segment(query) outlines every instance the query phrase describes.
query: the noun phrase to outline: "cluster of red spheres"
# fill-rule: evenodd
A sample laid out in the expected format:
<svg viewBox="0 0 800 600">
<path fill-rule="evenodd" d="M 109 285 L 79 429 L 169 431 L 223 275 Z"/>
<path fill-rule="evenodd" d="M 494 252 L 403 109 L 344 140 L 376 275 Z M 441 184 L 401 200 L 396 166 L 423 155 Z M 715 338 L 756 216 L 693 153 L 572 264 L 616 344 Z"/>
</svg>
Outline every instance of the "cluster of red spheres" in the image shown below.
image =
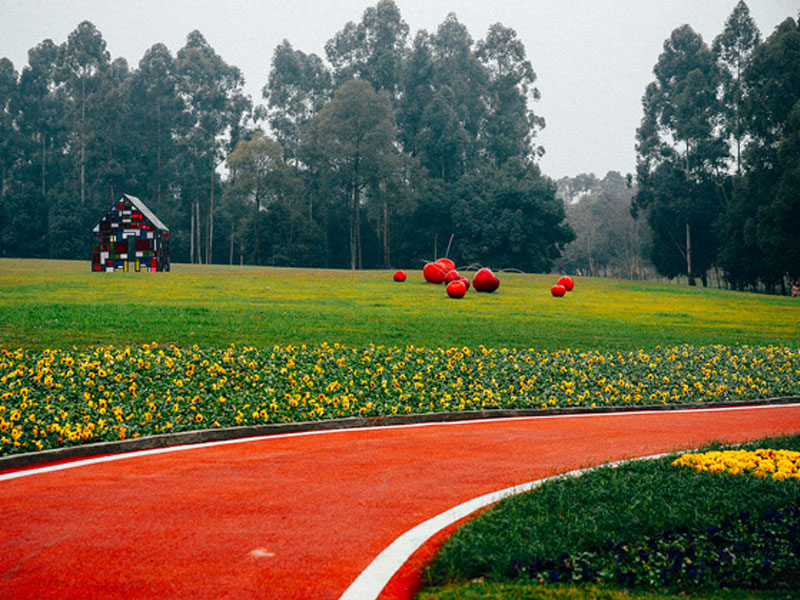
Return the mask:
<svg viewBox="0 0 800 600">
<path fill-rule="evenodd" d="M 489 268 L 483 268 L 477 271 L 471 283 L 469 279 L 458 272 L 455 263 L 446 257 L 426 264 L 423 269 L 423 276 L 426 282 L 436 284 L 445 284 L 447 295 L 452 298 L 463 298 L 472 285 L 477 292 L 491 293 L 498 289 L 500 281 Z M 401 282 L 406 280 L 406 273 L 401 270 L 394 274 L 394 281 Z"/>
<path fill-rule="evenodd" d="M 555 297 L 561 297 L 565 296 L 566 292 L 574 290 L 574 281 L 568 276 L 562 276 L 557 282 L 551 289 L 551 294 Z"/>
</svg>

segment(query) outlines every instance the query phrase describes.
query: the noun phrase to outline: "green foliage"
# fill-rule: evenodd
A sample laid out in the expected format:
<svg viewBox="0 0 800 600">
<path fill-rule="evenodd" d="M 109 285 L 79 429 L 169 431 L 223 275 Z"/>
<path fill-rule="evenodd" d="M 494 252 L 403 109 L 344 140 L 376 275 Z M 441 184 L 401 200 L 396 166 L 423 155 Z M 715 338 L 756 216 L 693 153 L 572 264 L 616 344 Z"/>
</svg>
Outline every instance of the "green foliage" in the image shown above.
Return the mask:
<svg viewBox="0 0 800 600">
<path fill-rule="evenodd" d="M 427 573 L 431 582 L 463 581 L 481 577 L 493 580 L 602 582 L 630 587 L 687 589 L 729 587 L 758 588 L 785 585 L 796 587 L 791 580 L 797 573 L 796 529 L 800 526 L 800 511 L 797 506 L 800 482 L 685 470 L 671 465 L 674 456 L 652 461 L 642 461 L 590 471 L 577 478 L 565 478 L 548 481 L 534 491 L 507 499 L 464 526 L 445 543 Z M 750 442 L 747 446 L 800 450 L 800 436 Z"/>
<path fill-rule="evenodd" d="M 637 133 L 638 185 L 633 209 L 643 211 L 653 230 L 653 265 L 668 277 L 684 274 L 702 276 L 711 266 L 721 266 L 729 283 L 737 289 L 761 286 L 770 292 L 786 293 L 786 280 L 797 280 L 800 240 L 797 235 L 798 192 L 796 128 L 792 115 L 800 96 L 800 31 L 794 19 L 788 17 L 764 43 L 744 1 L 738 2 L 710 51 L 688 25 L 674 30 L 654 69 L 656 80 L 648 86 L 642 103 L 646 114 Z"/>
<path fill-rule="evenodd" d="M 537 584 L 515 584 L 476 582 L 423 590 L 415 600 L 684 600 L 688 599 L 703 600 L 792 600 L 800 597 L 800 593 L 787 590 L 719 590 L 711 592 L 672 593 L 653 591 L 637 591 L 592 585 L 555 585 L 544 587 Z"/>
</svg>

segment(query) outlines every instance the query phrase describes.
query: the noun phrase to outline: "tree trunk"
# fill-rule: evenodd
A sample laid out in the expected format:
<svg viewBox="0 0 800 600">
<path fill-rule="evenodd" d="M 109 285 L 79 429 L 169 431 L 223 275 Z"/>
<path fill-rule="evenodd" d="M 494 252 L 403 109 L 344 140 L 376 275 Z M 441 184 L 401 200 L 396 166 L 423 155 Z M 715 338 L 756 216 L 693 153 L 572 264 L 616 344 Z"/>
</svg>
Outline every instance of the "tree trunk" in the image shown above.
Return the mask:
<svg viewBox="0 0 800 600">
<path fill-rule="evenodd" d="M 81 118 L 80 145 L 80 187 L 81 205 L 85 204 L 85 78 L 82 78 Z"/>
<path fill-rule="evenodd" d="M 45 200 L 47 194 L 46 189 L 46 140 L 47 138 L 45 134 L 42 134 L 42 157 L 41 180 L 42 196 Z"/>
<path fill-rule="evenodd" d="M 231 221 L 230 242 L 229 264 L 233 266 L 234 254 L 234 224 L 232 219 Z"/>
<path fill-rule="evenodd" d="M 254 264 L 259 265 L 261 264 L 261 245 L 260 222 L 260 207 L 261 199 L 259 194 L 257 191 L 255 201 L 255 208 L 256 208 L 254 220 L 255 234 L 253 257 Z"/>
<path fill-rule="evenodd" d="M 389 269 L 390 265 L 389 231 L 389 205 L 388 200 L 385 199 L 383 209 L 383 244 L 384 264 L 384 268 Z"/>
<path fill-rule="evenodd" d="M 357 259 L 356 238 L 355 234 L 356 228 L 356 210 L 355 208 L 357 204 L 357 189 L 354 185 L 351 195 L 350 234 L 350 269 L 355 271 Z"/>
<path fill-rule="evenodd" d="M 190 223 L 190 263 L 195 263 L 195 222 L 194 203 L 192 203 Z"/>
<path fill-rule="evenodd" d="M 159 207 L 162 203 L 162 135 L 161 114 L 161 102 L 158 100 L 157 107 L 157 144 L 156 157 L 157 161 L 156 182 L 156 195 Z"/>
<path fill-rule="evenodd" d="M 688 286 L 694 286 L 695 282 L 692 267 L 691 240 L 691 234 L 690 225 L 687 220 L 686 227 L 686 258 L 688 281 Z"/>
<path fill-rule="evenodd" d="M 196 235 L 196 242 L 197 246 L 196 251 L 197 264 L 202 264 L 202 236 L 200 204 L 199 197 L 195 201 L 195 213 L 196 225 L 195 229 Z"/>
<path fill-rule="evenodd" d="M 210 196 L 209 209 L 208 239 L 206 255 L 206 264 L 212 264 L 213 260 L 213 233 L 214 199 L 215 177 L 214 162 L 212 159 L 211 178 L 211 183 Z"/>
</svg>

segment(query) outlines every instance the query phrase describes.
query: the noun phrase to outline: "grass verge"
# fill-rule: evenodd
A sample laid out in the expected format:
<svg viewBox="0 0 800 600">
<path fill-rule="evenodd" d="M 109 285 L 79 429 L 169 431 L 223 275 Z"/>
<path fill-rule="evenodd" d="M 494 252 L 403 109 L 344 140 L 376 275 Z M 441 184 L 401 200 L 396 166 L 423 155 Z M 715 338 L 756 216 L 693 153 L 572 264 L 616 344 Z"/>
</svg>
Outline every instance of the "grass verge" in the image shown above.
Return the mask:
<svg viewBox="0 0 800 600">
<path fill-rule="evenodd" d="M 799 588 L 798 554 L 800 529 L 797 501 L 800 496 L 800 479 L 782 480 L 688 470 L 671 465 L 675 457 L 629 463 L 616 468 L 602 467 L 580 477 L 549 481 L 533 492 L 509 498 L 462 527 L 445 543 L 424 575 L 429 586 L 460 585 L 426 592 L 419 598 L 489 598 L 512 583 L 521 585 L 519 595 L 501 597 L 550 598 L 551 587 L 532 584 L 547 582 L 598 583 L 647 590 L 666 590 L 676 594 L 697 589 L 708 593 L 727 588 L 746 588 L 749 595 L 760 589 L 776 588 L 781 597 Z M 800 451 L 800 435 L 756 441 L 742 446 L 747 449 L 762 447 Z M 588 594 L 570 586 L 562 597 L 593 598 L 605 588 L 590 588 Z M 480 579 L 480 586 L 468 583 Z"/>
<path fill-rule="evenodd" d="M 705 600 L 792 600 L 800 598 L 800 592 L 787 590 L 721 590 L 697 594 L 654 592 L 640 592 L 591 585 L 583 586 L 570 586 L 558 585 L 545 587 L 533 584 L 470 583 L 445 588 L 426 590 L 417 596 L 417 600 L 685 600 L 695 598 Z"/>
</svg>

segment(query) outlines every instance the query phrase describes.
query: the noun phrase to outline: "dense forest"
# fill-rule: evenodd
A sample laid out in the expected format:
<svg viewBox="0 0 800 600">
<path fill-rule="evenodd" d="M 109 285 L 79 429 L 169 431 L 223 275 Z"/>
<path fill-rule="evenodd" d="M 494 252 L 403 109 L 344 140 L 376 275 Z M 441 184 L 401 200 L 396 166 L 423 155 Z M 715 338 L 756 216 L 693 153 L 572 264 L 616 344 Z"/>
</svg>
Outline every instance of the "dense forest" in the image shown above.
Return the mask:
<svg viewBox="0 0 800 600">
<path fill-rule="evenodd" d="M 29 51 L 29 63 L 18 74 L 8 59 L 0 60 L 2 206 L 0 212 L 0 255 L 88 259 L 91 228 L 123 192 L 140 197 L 171 229 L 173 261 L 366 268 L 421 265 L 423 260 L 450 253 L 460 264 L 477 263 L 546 272 L 562 246 L 573 239 L 553 182 L 533 162 L 540 152 L 534 137 L 545 122 L 530 108 L 538 96 L 535 73 L 515 32 L 497 23 L 478 43 L 452 13 L 434 33 L 418 32 L 413 39 L 394 2 L 385 0 L 366 10 L 360 23 L 348 23 L 325 45 L 325 59 L 293 48 L 288 40 L 275 48 L 261 106 L 243 94 L 243 74 L 220 57 L 197 30 L 174 56 L 160 43 L 151 47 L 134 69 L 123 59 L 111 59 L 100 31 L 85 21 L 60 46 L 47 39 Z"/>
<path fill-rule="evenodd" d="M 756 288 L 786 293 L 787 281 L 800 277 L 800 28 L 794 18 L 786 18 L 764 42 L 744 2 L 739 2 L 710 47 L 688 24 L 673 31 L 654 67 L 655 80 L 647 86 L 642 100 L 644 116 L 637 132 L 637 190 L 633 202 L 634 214 L 643 214 L 653 233 L 650 257 L 659 273 L 669 276 L 686 275 L 691 286 L 697 277 L 705 284 L 712 268 L 720 271 L 734 289 Z"/>
<path fill-rule="evenodd" d="M 449 253 L 459 264 L 478 263 L 527 271 L 561 269 L 588 274 L 640 277 L 649 272 L 702 280 L 714 269 L 733 287 L 784 291 L 786 279 L 800 276 L 800 28 L 790 17 L 763 41 L 744 1 L 739 3 L 710 47 L 689 25 L 676 29 L 665 42 L 642 100 L 644 117 L 636 134 L 637 174 L 581 175 L 556 182 L 542 174 L 535 161 L 544 152 L 535 139 L 545 120 L 532 109 L 539 96 L 534 69 L 515 30 L 495 23 L 478 42 L 453 13 L 433 32 L 411 33 L 393 0 L 381 0 L 357 21 L 345 24 L 325 45 L 325 58 L 296 49 L 286 39 L 275 49 L 267 82 L 257 104 L 243 93 L 243 73 L 220 57 L 197 30 L 174 55 L 162 44 L 154 44 L 134 67 L 109 55 L 101 33 L 90 22 L 81 22 L 62 45 L 46 39 L 29 51 L 28 63 L 18 72 L 8 58 L 0 61 L 0 256 L 90 258 L 92 227 L 122 192 L 140 197 L 171 229 L 173 262 L 373 268 L 421 266 L 422 261 Z"/>
</svg>

